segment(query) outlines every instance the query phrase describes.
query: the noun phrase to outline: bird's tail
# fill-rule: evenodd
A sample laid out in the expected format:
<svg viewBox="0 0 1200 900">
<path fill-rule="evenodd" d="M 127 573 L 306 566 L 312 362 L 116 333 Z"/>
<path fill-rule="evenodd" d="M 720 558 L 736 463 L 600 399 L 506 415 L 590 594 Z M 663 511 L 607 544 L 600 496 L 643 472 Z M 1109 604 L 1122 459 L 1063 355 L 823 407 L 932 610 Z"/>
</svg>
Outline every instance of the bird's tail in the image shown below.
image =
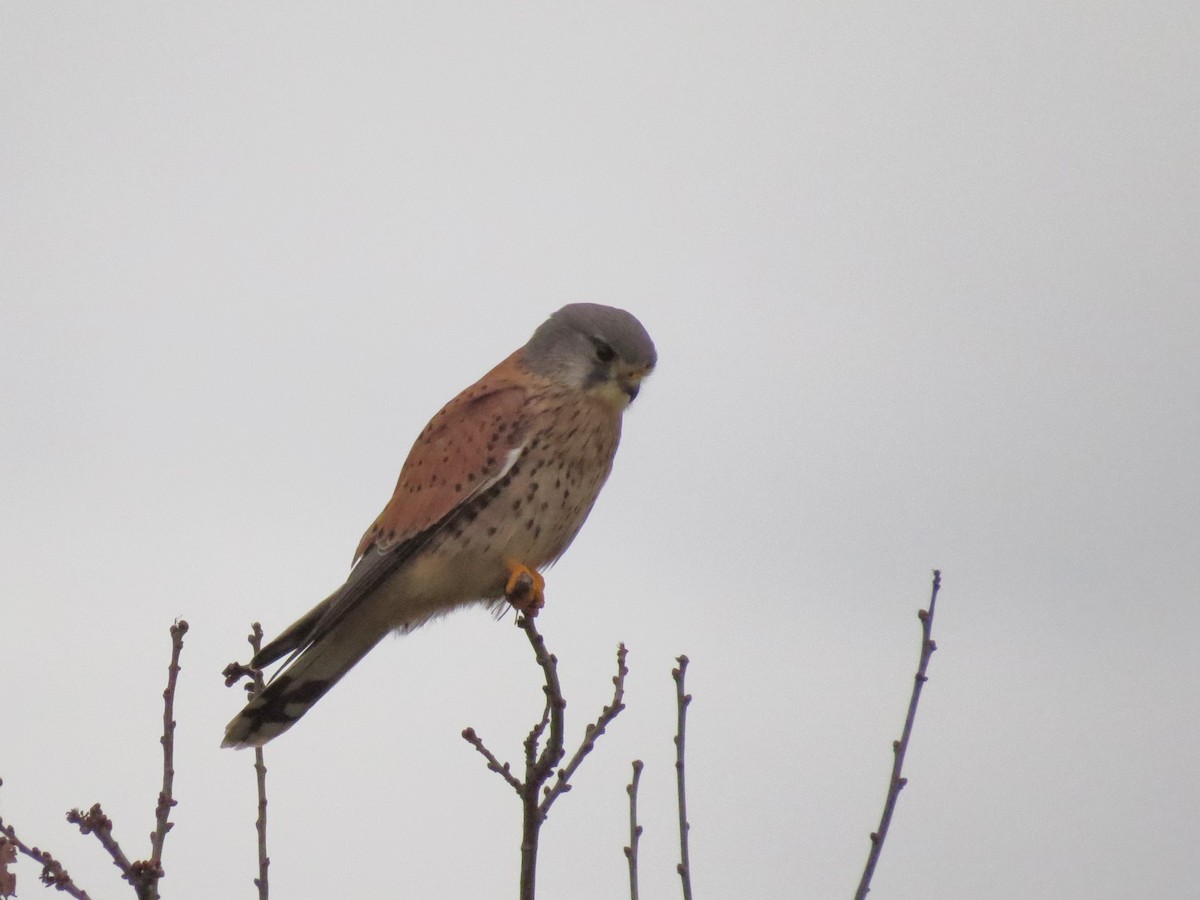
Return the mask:
<svg viewBox="0 0 1200 900">
<path fill-rule="evenodd" d="M 326 604 L 321 604 L 287 630 L 254 659 L 255 666 L 262 666 L 264 657 L 278 658 L 291 649 L 304 648 L 228 723 L 222 746 L 238 748 L 263 745 L 284 732 L 296 722 L 382 638 L 386 631 L 363 626 L 362 617 L 350 616 L 326 633 L 318 635 L 308 646 L 305 631 L 311 631 Z"/>
</svg>

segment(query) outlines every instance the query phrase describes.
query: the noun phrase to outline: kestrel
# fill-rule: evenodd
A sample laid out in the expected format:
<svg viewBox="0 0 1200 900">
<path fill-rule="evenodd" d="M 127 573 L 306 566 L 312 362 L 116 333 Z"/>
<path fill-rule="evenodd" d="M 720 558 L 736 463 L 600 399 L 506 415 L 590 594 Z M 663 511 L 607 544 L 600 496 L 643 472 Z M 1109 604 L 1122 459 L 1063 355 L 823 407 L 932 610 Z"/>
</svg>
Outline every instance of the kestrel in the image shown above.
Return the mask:
<svg viewBox="0 0 1200 900">
<path fill-rule="evenodd" d="M 360 541 L 347 582 L 256 654 L 250 664 L 258 669 L 287 656 L 284 666 L 227 726 L 223 746 L 261 746 L 288 729 L 390 631 L 407 632 L 458 607 L 479 602 L 497 607 L 506 600 L 532 616 L 543 603 L 543 569 L 561 556 L 581 529 L 612 467 L 624 413 L 657 360 L 654 344 L 639 320 L 624 310 L 579 302 L 559 309 L 535 331 L 527 343 L 444 406 L 420 433 L 403 466 L 391 499 Z"/>
</svg>

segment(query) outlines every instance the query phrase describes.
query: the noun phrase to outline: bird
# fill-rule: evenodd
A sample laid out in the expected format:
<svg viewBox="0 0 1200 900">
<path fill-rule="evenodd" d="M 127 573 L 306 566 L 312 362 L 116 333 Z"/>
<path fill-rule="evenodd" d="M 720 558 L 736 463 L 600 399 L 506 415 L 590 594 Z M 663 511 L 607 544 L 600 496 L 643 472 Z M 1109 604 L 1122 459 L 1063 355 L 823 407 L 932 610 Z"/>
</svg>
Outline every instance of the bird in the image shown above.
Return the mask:
<svg viewBox="0 0 1200 900">
<path fill-rule="evenodd" d="M 506 602 L 531 617 L 544 605 L 544 570 L 564 553 L 579 532 L 612 468 L 624 413 L 657 363 L 656 346 L 639 320 L 623 309 L 592 303 L 571 303 L 551 314 L 522 346 L 447 403 L 420 432 L 401 469 L 393 495 L 359 542 L 346 582 L 258 651 L 249 663 L 257 671 L 284 659 L 276 674 L 227 725 L 222 747 L 260 747 L 289 729 L 341 678 L 390 632 L 407 633 L 455 609 L 480 603 L 502 613 Z"/>
</svg>

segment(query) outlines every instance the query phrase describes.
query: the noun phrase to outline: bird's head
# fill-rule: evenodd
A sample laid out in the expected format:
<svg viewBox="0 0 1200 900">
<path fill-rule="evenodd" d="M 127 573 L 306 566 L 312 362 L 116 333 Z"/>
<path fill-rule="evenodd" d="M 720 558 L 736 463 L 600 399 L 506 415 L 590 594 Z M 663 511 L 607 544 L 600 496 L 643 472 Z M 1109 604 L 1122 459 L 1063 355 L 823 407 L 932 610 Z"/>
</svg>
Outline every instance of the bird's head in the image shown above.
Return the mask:
<svg viewBox="0 0 1200 900">
<path fill-rule="evenodd" d="M 643 326 L 634 316 L 622 309 L 589 303 L 576 303 L 562 307 L 537 329 L 524 348 L 525 360 L 534 371 L 559 383 L 602 398 L 622 410 L 637 396 L 641 382 L 654 368 L 657 358 L 653 342 Z"/>
</svg>

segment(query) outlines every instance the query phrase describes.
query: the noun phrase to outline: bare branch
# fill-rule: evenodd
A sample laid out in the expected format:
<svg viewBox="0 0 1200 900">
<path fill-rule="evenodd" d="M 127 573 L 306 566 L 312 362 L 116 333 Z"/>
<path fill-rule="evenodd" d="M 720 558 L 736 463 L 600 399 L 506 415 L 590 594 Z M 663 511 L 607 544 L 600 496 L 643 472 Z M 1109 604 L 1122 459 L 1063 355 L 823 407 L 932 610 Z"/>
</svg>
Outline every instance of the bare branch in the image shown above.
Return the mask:
<svg viewBox="0 0 1200 900">
<path fill-rule="evenodd" d="M 531 733 L 530 738 L 534 745 L 549 722 L 549 735 L 545 746 L 533 762 L 532 769 L 526 773 L 526 785 L 534 783 L 541 785 L 564 756 L 564 715 L 566 704 L 557 673 L 557 658 L 549 652 L 542 637 L 538 631 L 531 616 L 522 614 L 517 617 L 516 623 L 525 633 L 534 651 L 536 660 L 543 671 L 545 679 L 544 691 L 547 705 L 543 720 Z"/>
<path fill-rule="evenodd" d="M 538 751 L 539 742 L 550 722 L 552 702 L 550 698 L 547 698 L 541 718 L 531 729 L 523 742 L 524 753 L 527 775 L 535 769 Z"/>
<path fill-rule="evenodd" d="M 618 672 L 613 680 L 615 688 L 612 703 L 604 708 L 596 722 L 588 725 L 580 746 L 566 767 L 559 771 L 553 787 L 544 786 L 564 756 L 564 725 L 566 704 L 558 677 L 556 657 L 549 652 L 529 613 L 521 613 L 515 622 L 525 632 L 543 674 L 545 702 L 540 720 L 533 726 L 524 741 L 525 770 L 523 779 L 517 779 L 508 763 L 502 763 L 484 744 L 473 728 L 465 728 L 461 736 L 484 757 L 490 770 L 498 773 L 521 797 L 522 811 L 521 869 L 519 887 L 519 900 L 535 900 L 536 864 L 540 829 L 554 800 L 570 789 L 569 780 L 605 729 L 624 707 L 622 701 L 626 669 L 625 662 L 627 651 L 622 643 L 618 651 Z M 539 746 L 545 736 L 545 746 Z"/>
<path fill-rule="evenodd" d="M 643 829 L 637 822 L 637 795 L 643 764 L 642 760 L 633 760 L 632 765 L 632 779 L 626 789 L 629 797 L 630 839 L 630 844 L 623 849 L 628 862 L 630 885 L 630 900 L 639 900 L 638 879 L 638 845 Z"/>
<path fill-rule="evenodd" d="M 677 709 L 677 733 L 675 737 L 678 803 L 681 861 L 676 867 L 681 879 L 684 900 L 691 900 L 692 896 L 688 840 L 690 825 L 687 819 L 686 806 L 685 774 L 685 740 L 686 710 L 692 699 L 691 695 L 684 692 L 686 670 L 689 660 L 685 654 L 677 658 L 678 666 L 671 671 L 676 685 Z"/>
<path fill-rule="evenodd" d="M 557 674 L 557 658 L 549 652 L 530 615 L 521 614 L 515 622 L 526 634 L 545 679 L 543 690 L 546 700 L 542 718 L 531 731 L 525 741 L 526 768 L 521 793 L 522 815 L 521 868 L 519 886 L 520 900 L 534 900 L 536 884 L 536 866 L 540 828 L 546 817 L 539 804 L 540 788 L 563 757 L 565 700 Z M 538 742 L 548 727 L 548 734 L 545 746 L 538 753 Z"/>
<path fill-rule="evenodd" d="M 15 849 L 42 866 L 40 880 L 45 886 L 54 888 L 79 900 L 92 900 L 87 892 L 76 885 L 63 865 L 48 852 L 27 845 L 19 839 L 13 826 L 7 825 L 0 816 L 0 846 L 6 845 Z"/>
<path fill-rule="evenodd" d="M 854 900 L 864 900 L 870 889 L 870 881 L 873 876 L 901 789 L 908 783 L 901 774 L 913 727 L 917 708 L 923 685 L 927 680 L 926 671 L 932 654 L 937 648 L 931 636 L 935 605 L 941 582 L 941 570 L 934 570 L 928 610 L 920 610 L 918 614 L 922 629 L 922 639 L 920 657 L 901 740 L 893 742 L 894 759 L 887 795 L 878 830 L 870 834 L 871 848 Z"/>
<path fill-rule="evenodd" d="M 554 801 L 563 793 L 570 790 L 569 780 L 582 762 L 595 746 L 595 742 L 605 731 L 607 726 L 625 708 L 623 703 L 624 683 L 628 670 L 626 665 L 627 649 L 622 642 L 617 650 L 617 675 L 613 677 L 614 689 L 613 700 L 608 706 L 604 707 L 596 722 L 586 727 L 584 737 L 578 749 L 564 769 L 559 770 L 555 784 L 546 790 L 545 797 L 540 806 L 541 815 L 545 817 Z"/>
<path fill-rule="evenodd" d="M 163 693 L 164 703 L 163 734 L 160 740 L 163 748 L 163 782 L 156 808 L 156 827 L 151 836 L 151 854 L 147 868 L 159 874 L 152 876 L 155 883 L 162 875 L 161 859 L 166 836 L 173 826 L 169 820 L 171 808 L 176 805 L 173 795 L 173 740 L 176 724 L 173 717 L 173 705 L 178 675 L 180 671 L 179 661 L 183 645 L 183 639 L 189 628 L 188 623 L 181 619 L 171 626 L 172 650 L 167 685 Z"/>
<path fill-rule="evenodd" d="M 258 805 L 258 814 L 256 820 L 258 866 L 259 874 L 254 883 L 258 890 L 260 900 L 268 900 L 269 892 L 268 870 L 270 862 L 267 852 L 267 817 L 266 770 L 263 747 L 255 746 L 255 765 Z M 261 649 L 262 640 L 264 633 L 260 623 L 254 621 L 248 640 L 252 648 L 255 657 Z M 264 679 L 261 669 L 252 669 L 250 673 L 253 686 L 252 696 L 264 689 Z"/>
<path fill-rule="evenodd" d="M 462 737 L 473 746 L 487 761 L 489 770 L 500 774 L 520 796 L 523 791 L 523 783 L 511 773 L 511 767 L 509 763 L 501 763 L 497 758 L 484 744 L 473 728 L 467 727 L 462 733 Z"/>
<path fill-rule="evenodd" d="M 162 853 L 166 835 L 171 830 L 170 811 L 177 804 L 173 797 L 173 741 L 175 726 L 173 704 L 180 666 L 179 661 L 189 624 L 180 618 L 171 627 L 172 651 L 168 671 L 167 685 L 163 692 L 164 703 L 162 744 L 163 750 L 163 773 L 162 784 L 156 805 L 156 828 L 151 834 L 151 853 L 149 859 L 131 861 L 113 836 L 111 820 L 106 816 L 100 804 L 96 803 L 85 813 L 76 808 L 67 812 L 67 821 L 77 826 L 82 834 L 94 834 L 126 881 L 133 886 L 139 900 L 158 900 L 157 884 L 163 876 Z M 11 827 L 6 827 L 0 818 L 0 829 L 11 843 L 28 856 L 43 864 L 42 882 L 77 897 L 87 898 L 88 894 L 75 886 L 65 869 L 49 854 L 34 848 L 30 849 L 18 840 Z"/>
<path fill-rule="evenodd" d="M 134 885 L 141 896 L 134 873 L 134 863 L 129 860 L 112 833 L 112 822 L 105 814 L 100 804 L 96 803 L 85 813 L 76 808 L 71 809 L 67 814 L 67 821 L 79 828 L 81 835 L 93 834 L 109 855 L 115 865 L 121 872 L 124 879 Z"/>
<path fill-rule="evenodd" d="M 19 853 L 16 843 L 9 840 L 6 835 L 0 832 L 0 898 L 8 898 L 16 895 L 16 875 L 8 869 L 18 861 Z"/>
<path fill-rule="evenodd" d="M 94 834 L 123 876 L 134 888 L 139 900 L 158 900 L 157 883 L 165 875 L 161 860 L 166 835 L 173 826 L 169 819 L 171 809 L 177 804 L 173 797 L 173 737 L 176 724 L 173 717 L 173 702 L 180 667 L 179 660 L 188 626 L 187 622 L 181 619 L 171 626 L 172 651 L 168 672 L 167 686 L 164 691 L 163 735 L 160 739 L 163 749 L 163 781 L 156 807 L 156 829 L 151 834 L 151 854 L 149 859 L 130 861 L 112 834 L 112 823 L 97 802 L 85 813 L 75 808 L 66 813 L 68 822 L 77 826 L 82 834 Z"/>
</svg>

